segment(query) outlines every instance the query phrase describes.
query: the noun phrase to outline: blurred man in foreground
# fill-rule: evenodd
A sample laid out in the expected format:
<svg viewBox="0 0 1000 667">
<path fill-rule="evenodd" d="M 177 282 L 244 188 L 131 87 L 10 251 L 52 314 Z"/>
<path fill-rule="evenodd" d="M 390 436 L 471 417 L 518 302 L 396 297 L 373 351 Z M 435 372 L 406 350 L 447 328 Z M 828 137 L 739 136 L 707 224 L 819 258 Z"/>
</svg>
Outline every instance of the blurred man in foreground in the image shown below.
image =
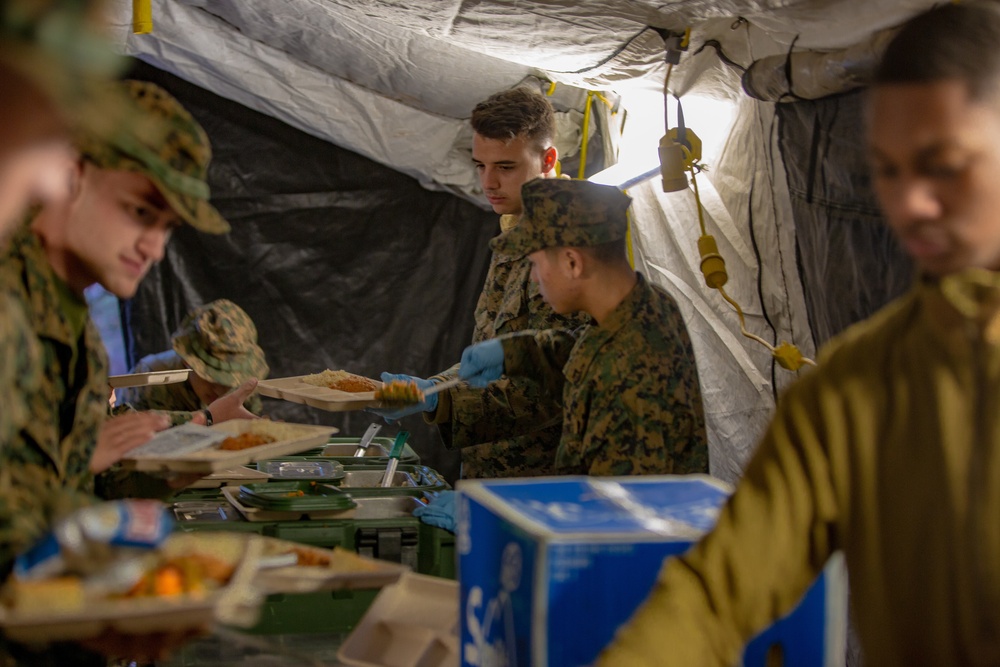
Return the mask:
<svg viewBox="0 0 1000 667">
<path fill-rule="evenodd" d="M 93 97 L 94 83 L 117 72 L 121 61 L 96 37 L 99 3 L 62 0 L 0 0 L 0 183 L 0 254 L 29 206 L 57 200 L 68 195 L 68 176 L 74 156 L 69 139 L 70 121 L 90 122 L 100 115 L 111 120 L 116 113 L 110 100 L 101 101 Z M 0 447 L 6 444 L 28 420 L 27 396 L 39 385 L 38 349 L 17 299 L 8 299 L 6 286 L 0 285 L 0 392 L 4 397 L 4 409 L 0 411 Z M 52 42 L 51 35 L 56 25 L 63 31 L 58 44 Z"/>
<path fill-rule="evenodd" d="M 874 185 L 889 225 L 922 271 L 915 288 L 871 318 L 847 330 L 822 351 L 820 367 L 789 389 L 779 404 L 771 426 L 713 532 L 683 557 L 668 561 L 653 592 L 598 660 L 598 665 L 733 665 L 745 641 L 762 627 L 789 611 L 835 550 L 845 552 L 856 619 L 867 662 L 880 667 L 923 665 L 1000 665 L 1000 410 L 1000 163 L 1000 7 L 965 3 L 944 5 L 910 21 L 891 42 L 876 73 L 870 101 L 869 145 L 874 167 Z"/>
<path fill-rule="evenodd" d="M 6 255 L 0 265 L 0 393 L 4 397 L 0 415 L 0 451 L 4 452 L 0 473 L 0 572 L 6 577 L 15 554 L 33 542 L 53 521 L 79 505 L 93 502 L 91 495 L 77 488 L 64 476 L 70 462 L 50 446 L 40 451 L 50 456 L 48 472 L 41 466 L 23 465 L 10 456 L 24 441 L 24 433 L 42 416 L 36 410 L 45 382 L 50 342 L 38 337 L 31 317 L 44 307 L 47 322 L 57 321 L 65 315 L 50 303 L 24 302 L 21 281 L 38 278 L 8 266 L 7 239 L 31 206 L 53 207 L 72 195 L 72 176 L 77 156 L 70 143 L 71 129 L 101 136 L 134 120 L 117 93 L 104 82 L 119 72 L 125 61 L 114 54 L 98 32 L 102 3 L 83 0 L 0 0 L 0 148 L 0 255 Z M 42 651 L 0 640 L 0 665 L 105 665 L 107 654 L 153 657 L 184 639 L 192 631 L 186 630 L 175 636 L 128 637 L 107 632 L 91 642 L 100 654 L 94 654 L 73 643 L 56 643 Z M 65 405 L 48 408 L 55 424 L 62 424 L 75 416 Z"/>
<path fill-rule="evenodd" d="M 160 260 L 171 231 L 184 221 L 216 234 L 229 228 L 208 203 L 208 189 L 204 179 L 210 154 L 204 132 L 173 98 L 151 83 L 127 82 L 119 85 L 134 114 L 152 122 L 123 124 L 121 134 L 108 139 L 82 133 L 75 143 L 82 156 L 68 170 L 69 197 L 42 206 L 14 236 L 0 267 L 0 276 L 28 315 L 29 328 L 40 351 L 41 383 L 28 399 L 30 418 L 3 447 L 3 469 L 19 483 L 5 498 L 8 512 L 15 517 L 14 548 L 34 540 L 42 529 L 75 505 L 90 502 L 96 474 L 107 470 L 129 450 L 170 424 L 165 416 L 151 412 L 107 419 L 107 357 L 83 299 L 83 289 L 97 281 L 121 299 L 130 297 L 153 262 Z M 113 495 L 158 495 L 168 492 L 167 484 L 156 485 L 151 478 L 143 488 L 106 488 Z M 226 397 L 240 411 L 244 396 Z"/>
</svg>

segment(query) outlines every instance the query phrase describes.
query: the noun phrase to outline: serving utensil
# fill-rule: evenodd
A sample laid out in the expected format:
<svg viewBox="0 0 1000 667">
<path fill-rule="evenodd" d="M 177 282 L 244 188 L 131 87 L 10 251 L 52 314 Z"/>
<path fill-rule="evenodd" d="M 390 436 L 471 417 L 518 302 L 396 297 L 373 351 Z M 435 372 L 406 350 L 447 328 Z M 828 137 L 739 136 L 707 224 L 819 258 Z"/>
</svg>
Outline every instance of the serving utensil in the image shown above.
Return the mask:
<svg viewBox="0 0 1000 667">
<path fill-rule="evenodd" d="M 359 441 L 358 446 L 353 456 L 356 457 L 364 457 L 368 447 L 382 427 L 382 424 L 378 423 L 372 423 L 368 428 Z"/>
<path fill-rule="evenodd" d="M 400 431 L 397 435 L 392 448 L 389 454 L 389 458 L 386 470 L 380 485 L 383 488 L 390 487 L 397 469 L 399 460 L 405 443 L 409 436 L 408 431 Z"/>
<path fill-rule="evenodd" d="M 466 381 L 458 377 L 454 379 L 434 384 L 433 386 L 427 389 L 422 392 L 425 398 L 438 393 L 444 390 L 461 385 Z"/>
</svg>

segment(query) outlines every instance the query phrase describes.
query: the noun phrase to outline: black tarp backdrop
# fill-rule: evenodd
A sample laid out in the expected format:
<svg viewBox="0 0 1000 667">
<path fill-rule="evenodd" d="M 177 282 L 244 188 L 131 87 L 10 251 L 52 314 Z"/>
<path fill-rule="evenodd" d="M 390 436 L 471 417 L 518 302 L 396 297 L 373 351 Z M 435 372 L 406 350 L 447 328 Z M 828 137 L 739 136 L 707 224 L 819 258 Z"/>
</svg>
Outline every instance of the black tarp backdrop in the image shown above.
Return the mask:
<svg viewBox="0 0 1000 667">
<path fill-rule="evenodd" d="M 778 104 L 779 144 L 786 172 L 794 217 L 799 268 L 804 290 L 809 320 L 816 344 L 820 345 L 851 324 L 867 317 L 910 287 L 914 276 L 913 264 L 886 226 L 873 193 L 865 141 L 864 92 L 856 92 L 820 100 Z"/>
<path fill-rule="evenodd" d="M 206 235 L 184 226 L 171 239 L 163 262 L 154 268 L 122 311 L 130 365 L 140 357 L 169 348 L 169 336 L 188 310 L 218 298 L 229 298 L 245 309 L 254 320 L 274 378 L 341 368 L 377 378 L 381 370 L 427 376 L 456 363 L 471 338 L 472 316 L 489 261 L 488 240 L 498 231 L 497 216 L 449 194 L 426 191 L 414 179 L 137 61 L 129 76 L 155 82 L 174 94 L 203 126 L 211 139 L 214 156 L 209 175 L 213 203 L 234 229 L 225 236 Z M 360 435 L 376 417 L 365 412 L 333 413 L 265 398 L 265 413 L 288 422 L 334 424 L 343 434 Z M 424 462 L 453 481 L 459 473 L 458 454 L 444 450 L 435 427 L 425 425 L 419 415 L 384 429 L 382 435 L 393 435 L 400 427 L 411 431 L 411 443 Z"/>
</svg>

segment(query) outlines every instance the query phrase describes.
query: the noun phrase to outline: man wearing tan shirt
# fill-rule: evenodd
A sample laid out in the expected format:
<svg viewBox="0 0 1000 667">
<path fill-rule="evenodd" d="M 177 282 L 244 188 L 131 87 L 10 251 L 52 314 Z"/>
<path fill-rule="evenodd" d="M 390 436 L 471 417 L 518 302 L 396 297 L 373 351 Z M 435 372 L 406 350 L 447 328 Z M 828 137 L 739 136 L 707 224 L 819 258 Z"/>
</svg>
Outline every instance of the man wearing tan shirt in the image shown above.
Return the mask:
<svg viewBox="0 0 1000 667">
<path fill-rule="evenodd" d="M 790 610 L 835 550 L 843 550 L 848 565 L 853 606 L 867 664 L 883 667 L 923 665 L 1000 665 L 1000 409 L 1000 184 L 1000 7 L 965 3 L 944 5 L 910 21 L 889 45 L 871 90 L 869 140 L 875 188 L 890 227 L 921 270 L 914 289 L 866 321 L 847 330 L 822 351 L 820 367 L 793 386 L 782 398 L 771 426 L 713 532 L 683 557 L 668 560 L 652 593 L 597 661 L 599 666 L 733 665 L 748 637 Z"/>
</svg>

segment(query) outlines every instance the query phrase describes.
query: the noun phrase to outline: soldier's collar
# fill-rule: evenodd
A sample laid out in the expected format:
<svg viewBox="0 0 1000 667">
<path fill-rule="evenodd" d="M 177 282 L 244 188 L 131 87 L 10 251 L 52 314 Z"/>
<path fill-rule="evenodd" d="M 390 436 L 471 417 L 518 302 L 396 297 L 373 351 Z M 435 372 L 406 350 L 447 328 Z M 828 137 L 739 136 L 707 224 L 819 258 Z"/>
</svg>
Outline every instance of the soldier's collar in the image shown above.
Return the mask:
<svg viewBox="0 0 1000 667">
<path fill-rule="evenodd" d="M 616 332 L 635 317 L 645 300 L 644 296 L 650 288 L 641 273 L 636 272 L 636 284 L 602 324 L 596 325 L 598 329 L 612 333 Z"/>
</svg>

